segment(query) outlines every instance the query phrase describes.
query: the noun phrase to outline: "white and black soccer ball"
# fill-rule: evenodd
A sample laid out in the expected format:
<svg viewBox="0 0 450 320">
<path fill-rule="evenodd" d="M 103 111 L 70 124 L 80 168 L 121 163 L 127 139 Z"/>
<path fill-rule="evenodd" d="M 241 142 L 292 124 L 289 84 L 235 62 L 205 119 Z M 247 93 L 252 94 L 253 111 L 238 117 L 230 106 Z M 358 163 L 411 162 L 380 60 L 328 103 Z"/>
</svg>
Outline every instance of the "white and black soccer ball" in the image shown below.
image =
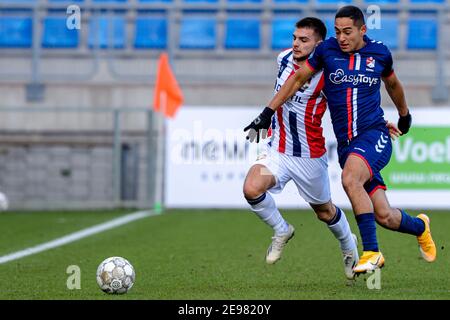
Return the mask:
<svg viewBox="0 0 450 320">
<path fill-rule="evenodd" d="M 104 260 L 98 267 L 96 275 L 96 279 L 98 284 L 102 291 L 111 294 L 123 294 L 129 291 L 134 284 L 135 280 L 135 272 L 133 267 L 128 260 L 121 257 L 111 257 Z"/>
<path fill-rule="evenodd" d="M 0 192 L 0 211 L 4 211 L 8 210 L 9 206 L 9 202 L 7 197 L 4 193 Z"/>
</svg>

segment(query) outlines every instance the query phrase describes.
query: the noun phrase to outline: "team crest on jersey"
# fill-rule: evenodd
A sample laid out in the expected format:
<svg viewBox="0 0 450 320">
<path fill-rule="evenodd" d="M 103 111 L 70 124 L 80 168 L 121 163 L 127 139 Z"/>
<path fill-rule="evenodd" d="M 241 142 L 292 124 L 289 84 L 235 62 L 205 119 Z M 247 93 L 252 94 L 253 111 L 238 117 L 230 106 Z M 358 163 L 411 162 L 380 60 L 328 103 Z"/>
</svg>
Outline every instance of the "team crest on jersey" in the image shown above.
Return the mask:
<svg viewBox="0 0 450 320">
<path fill-rule="evenodd" d="M 366 69 L 374 69 L 375 67 L 375 59 L 372 57 L 370 57 L 366 59 Z"/>
</svg>

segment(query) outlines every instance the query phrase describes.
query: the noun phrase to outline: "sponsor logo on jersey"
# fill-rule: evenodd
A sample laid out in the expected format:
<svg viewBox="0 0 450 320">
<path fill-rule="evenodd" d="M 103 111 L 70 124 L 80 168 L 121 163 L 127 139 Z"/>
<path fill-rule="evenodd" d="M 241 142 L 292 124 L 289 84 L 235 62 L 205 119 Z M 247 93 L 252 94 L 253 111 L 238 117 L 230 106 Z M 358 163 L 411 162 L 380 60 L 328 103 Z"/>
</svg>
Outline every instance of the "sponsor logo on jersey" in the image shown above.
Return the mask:
<svg viewBox="0 0 450 320">
<path fill-rule="evenodd" d="M 329 76 L 329 80 L 335 84 L 350 83 L 351 83 L 356 86 L 356 85 L 361 84 L 369 84 L 369 86 L 375 85 L 377 84 L 379 79 L 374 77 L 366 76 L 368 75 L 362 74 L 346 75 L 344 71 L 341 69 L 339 69 L 335 72 L 330 74 Z"/>
</svg>

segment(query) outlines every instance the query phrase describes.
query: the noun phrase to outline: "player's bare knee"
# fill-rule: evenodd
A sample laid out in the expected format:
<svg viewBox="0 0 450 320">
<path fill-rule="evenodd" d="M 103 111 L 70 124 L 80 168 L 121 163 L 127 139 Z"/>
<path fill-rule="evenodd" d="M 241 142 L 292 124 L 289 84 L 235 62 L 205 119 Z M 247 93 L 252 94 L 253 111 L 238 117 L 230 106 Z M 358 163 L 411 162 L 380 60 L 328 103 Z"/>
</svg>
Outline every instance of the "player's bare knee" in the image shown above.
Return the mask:
<svg viewBox="0 0 450 320">
<path fill-rule="evenodd" d="M 334 213 L 330 210 L 322 210 L 320 211 L 316 211 L 317 218 L 323 222 L 327 223 L 333 219 L 334 215 Z"/>
<path fill-rule="evenodd" d="M 311 205 L 313 208 L 315 212 L 318 219 L 326 223 L 327 223 L 333 219 L 335 213 L 333 205 L 330 203 L 329 203 L 322 205 L 318 206 L 314 205 Z"/>
<path fill-rule="evenodd" d="M 245 181 L 243 189 L 244 197 L 249 200 L 257 198 L 259 196 L 266 191 L 263 187 L 259 185 L 256 181 L 252 179 L 249 179 Z"/>
</svg>

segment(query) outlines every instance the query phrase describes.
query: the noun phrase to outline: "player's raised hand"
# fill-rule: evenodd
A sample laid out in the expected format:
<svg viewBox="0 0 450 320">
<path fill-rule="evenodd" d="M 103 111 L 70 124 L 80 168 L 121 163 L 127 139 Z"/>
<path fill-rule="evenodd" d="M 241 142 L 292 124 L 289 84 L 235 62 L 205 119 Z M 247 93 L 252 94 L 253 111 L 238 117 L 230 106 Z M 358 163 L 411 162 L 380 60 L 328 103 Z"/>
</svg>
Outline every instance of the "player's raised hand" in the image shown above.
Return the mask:
<svg viewBox="0 0 450 320">
<path fill-rule="evenodd" d="M 408 133 L 412 123 L 412 119 L 411 115 L 408 110 L 408 114 L 404 116 L 400 116 L 398 122 L 398 129 L 402 132 L 401 135 Z"/>
<path fill-rule="evenodd" d="M 396 140 L 402 133 L 394 123 L 388 122 L 387 121 L 386 126 L 389 130 L 389 133 L 392 140 Z"/>
<path fill-rule="evenodd" d="M 268 130 L 271 124 L 271 119 L 275 111 L 269 107 L 265 107 L 261 114 L 251 122 L 248 126 L 244 128 L 244 132 L 249 131 L 246 139 L 252 142 L 256 140 L 256 143 L 259 143 L 260 137 L 260 133 L 262 139 L 266 139 Z"/>
</svg>

